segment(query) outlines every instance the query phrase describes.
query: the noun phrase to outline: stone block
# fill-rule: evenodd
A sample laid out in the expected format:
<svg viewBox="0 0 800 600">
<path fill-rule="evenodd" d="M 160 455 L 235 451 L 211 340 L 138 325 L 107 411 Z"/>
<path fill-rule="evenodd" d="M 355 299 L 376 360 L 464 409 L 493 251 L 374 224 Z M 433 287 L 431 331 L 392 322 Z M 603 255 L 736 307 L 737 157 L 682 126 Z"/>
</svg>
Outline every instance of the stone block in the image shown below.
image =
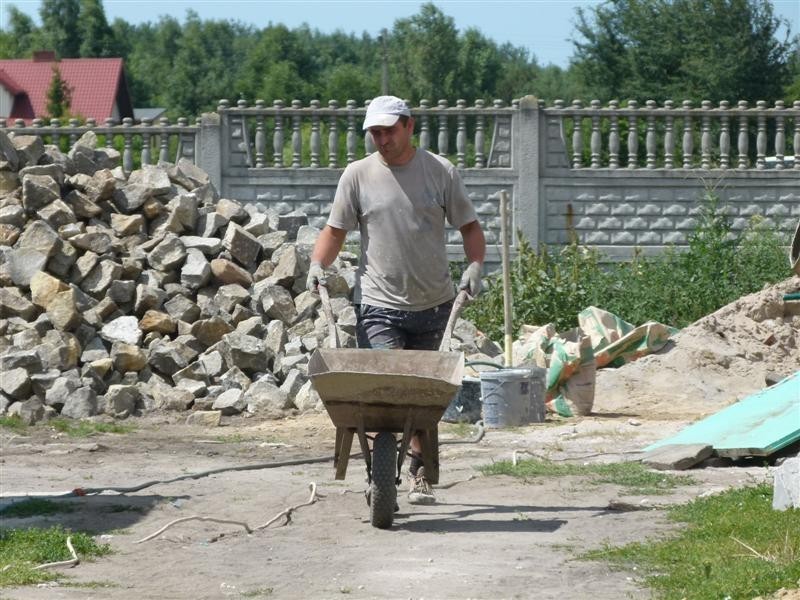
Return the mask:
<svg viewBox="0 0 800 600">
<path fill-rule="evenodd" d="M 774 510 L 800 509 L 800 457 L 796 456 L 786 459 L 783 464 L 774 471 L 773 490 L 773 501 L 772 506 Z"/>
<path fill-rule="evenodd" d="M 240 226 L 235 223 L 229 223 L 222 241 L 223 245 L 230 253 L 233 258 L 241 265 L 247 267 L 253 266 L 261 250 L 261 245 L 255 237 L 247 232 Z"/>
</svg>

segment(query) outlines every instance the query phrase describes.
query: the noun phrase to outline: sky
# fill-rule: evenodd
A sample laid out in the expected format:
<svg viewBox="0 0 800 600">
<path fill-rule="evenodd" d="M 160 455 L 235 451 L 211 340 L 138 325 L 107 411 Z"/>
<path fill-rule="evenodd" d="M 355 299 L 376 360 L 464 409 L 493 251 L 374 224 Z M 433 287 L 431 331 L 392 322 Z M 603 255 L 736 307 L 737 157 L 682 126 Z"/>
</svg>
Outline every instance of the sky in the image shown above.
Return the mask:
<svg viewBox="0 0 800 600">
<path fill-rule="evenodd" d="M 281 23 L 293 29 L 305 23 L 326 34 L 337 30 L 360 35 L 363 31 L 375 37 L 385 28 L 390 31 L 396 20 L 417 14 L 423 2 L 412 0 L 104 0 L 104 7 L 109 23 L 117 17 L 133 24 L 157 20 L 160 15 L 170 15 L 183 22 L 187 9 L 192 9 L 203 19 L 231 19 L 262 28 L 271 23 Z M 596 6 L 601 0 L 433 0 L 443 13 L 453 18 L 458 29 L 476 28 L 499 44 L 508 43 L 528 49 L 540 65 L 552 64 L 566 68 L 572 53 L 576 8 Z M 800 0 L 772 0 L 776 14 L 789 20 L 793 34 L 800 32 Z M 0 27 L 5 27 L 6 7 L 12 4 L 39 22 L 40 0 L 0 0 Z"/>
</svg>

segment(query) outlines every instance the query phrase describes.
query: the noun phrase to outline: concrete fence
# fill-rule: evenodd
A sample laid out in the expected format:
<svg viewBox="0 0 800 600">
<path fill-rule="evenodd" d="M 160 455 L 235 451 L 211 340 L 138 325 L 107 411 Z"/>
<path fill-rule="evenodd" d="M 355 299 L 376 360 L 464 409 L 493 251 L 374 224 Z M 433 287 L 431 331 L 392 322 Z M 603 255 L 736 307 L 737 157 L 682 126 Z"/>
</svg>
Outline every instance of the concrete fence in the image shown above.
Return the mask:
<svg viewBox="0 0 800 600">
<path fill-rule="evenodd" d="M 682 103 L 609 104 L 556 101 L 550 108 L 530 95 L 506 105 L 502 101 L 448 104 L 444 99 L 434 104 L 424 100 L 411 110 L 415 118 L 418 146 L 450 158 L 461 172 L 487 234 L 491 259 L 496 259 L 500 233 L 499 190 L 507 189 L 512 200 L 511 231 L 519 231 L 531 244 L 565 245 L 573 236 L 615 260 L 629 257 L 637 249 L 651 255 L 670 245 L 683 245 L 696 225 L 704 191 L 714 190 L 737 231 L 745 228 L 754 216 L 788 237 L 800 218 L 800 100 L 792 105 L 738 102 L 736 106 Z M 206 113 L 190 126 L 187 120 L 153 122 L 77 126 L 39 123 L 30 128 L 12 127 L 10 131 L 76 138 L 91 127 L 109 144 L 123 142 L 123 166 L 129 171 L 136 162 L 189 158 L 207 171 L 222 195 L 286 213 L 297 210 L 307 213 L 312 224 L 323 226 L 343 166 L 375 150 L 371 138 L 360 129 L 365 109 L 351 100 L 341 107 L 334 101 L 303 106 L 299 101 L 248 104 L 221 100 L 215 113 Z M 451 256 L 462 255 L 458 231 L 449 235 Z"/>
</svg>

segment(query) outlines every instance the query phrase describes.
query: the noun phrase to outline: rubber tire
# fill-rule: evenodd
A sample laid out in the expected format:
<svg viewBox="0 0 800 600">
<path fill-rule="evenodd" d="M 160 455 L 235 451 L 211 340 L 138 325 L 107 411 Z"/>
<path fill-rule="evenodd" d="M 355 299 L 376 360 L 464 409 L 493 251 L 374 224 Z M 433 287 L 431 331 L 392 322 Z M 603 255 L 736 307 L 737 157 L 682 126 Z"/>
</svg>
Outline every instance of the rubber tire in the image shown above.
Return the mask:
<svg viewBox="0 0 800 600">
<path fill-rule="evenodd" d="M 396 475 L 397 448 L 394 435 L 388 432 L 379 432 L 373 443 L 372 462 L 372 472 L 370 510 L 371 525 L 377 528 L 386 529 L 391 528 L 397 498 Z"/>
</svg>

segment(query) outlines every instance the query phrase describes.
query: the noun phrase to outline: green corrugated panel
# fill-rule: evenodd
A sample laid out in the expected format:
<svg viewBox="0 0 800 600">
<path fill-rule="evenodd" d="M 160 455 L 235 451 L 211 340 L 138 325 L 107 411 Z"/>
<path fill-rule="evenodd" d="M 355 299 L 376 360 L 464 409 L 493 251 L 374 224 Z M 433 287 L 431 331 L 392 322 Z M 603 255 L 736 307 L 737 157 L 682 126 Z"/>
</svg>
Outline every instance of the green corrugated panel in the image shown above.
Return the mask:
<svg viewBox="0 0 800 600">
<path fill-rule="evenodd" d="M 711 444 L 717 455 L 733 457 L 744 456 L 767 456 L 800 439 L 800 371 L 774 385 L 748 397 L 684 429 L 676 435 L 648 446 L 644 451 L 649 451 L 667 444 Z"/>
</svg>

